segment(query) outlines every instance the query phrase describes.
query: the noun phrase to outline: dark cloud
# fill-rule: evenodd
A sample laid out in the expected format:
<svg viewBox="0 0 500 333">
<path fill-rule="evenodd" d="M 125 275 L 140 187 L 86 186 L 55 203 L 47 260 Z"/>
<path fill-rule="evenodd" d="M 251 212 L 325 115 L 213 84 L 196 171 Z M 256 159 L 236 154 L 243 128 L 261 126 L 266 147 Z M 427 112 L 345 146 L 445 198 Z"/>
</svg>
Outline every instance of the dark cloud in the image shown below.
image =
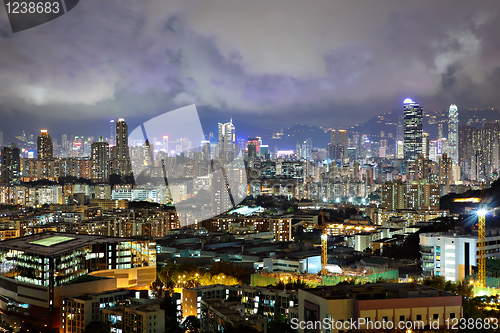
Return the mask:
<svg viewBox="0 0 500 333">
<path fill-rule="evenodd" d="M 478 3 L 467 1 L 372 1 L 362 2 L 319 0 L 305 2 L 292 0 L 231 2 L 225 1 L 106 1 L 86 0 L 62 17 L 39 27 L 16 34 L 9 33 L 5 12 L 0 10 L 0 115 L 19 110 L 53 119 L 106 118 L 149 116 L 194 103 L 199 107 L 234 114 L 264 116 L 271 122 L 313 122 L 318 125 L 345 126 L 360 123 L 378 113 L 400 108 L 402 98 L 413 97 L 427 109 L 446 109 L 452 102 L 463 108 L 491 106 L 499 107 L 500 97 L 496 92 L 500 67 L 499 2 L 495 0 Z M 258 122 L 258 117 L 249 117 L 250 121 Z"/>
</svg>

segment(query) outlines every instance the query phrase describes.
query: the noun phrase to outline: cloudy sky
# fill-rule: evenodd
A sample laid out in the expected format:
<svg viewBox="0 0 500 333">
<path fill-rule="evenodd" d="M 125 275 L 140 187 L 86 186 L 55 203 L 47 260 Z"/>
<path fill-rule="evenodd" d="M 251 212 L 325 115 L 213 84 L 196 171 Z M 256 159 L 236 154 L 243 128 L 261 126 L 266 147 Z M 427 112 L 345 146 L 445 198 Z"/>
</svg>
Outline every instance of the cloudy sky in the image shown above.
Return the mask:
<svg viewBox="0 0 500 333">
<path fill-rule="evenodd" d="M 143 1 L 131 0 L 82 0 L 72 11 L 53 21 L 26 31 L 12 34 L 4 8 L 0 8 L 0 130 L 43 125 L 97 121 L 121 117 L 152 117 L 167 111 L 194 103 L 201 113 L 223 118 L 234 116 L 253 124 L 273 126 L 292 125 L 299 122 L 333 127 L 354 125 L 382 112 L 400 109 L 404 98 L 411 97 L 428 110 L 445 109 L 453 102 L 461 108 L 500 107 L 500 1 L 435 1 L 373 0 L 369 1 L 295 0 L 200 1 L 196 0 Z"/>
</svg>

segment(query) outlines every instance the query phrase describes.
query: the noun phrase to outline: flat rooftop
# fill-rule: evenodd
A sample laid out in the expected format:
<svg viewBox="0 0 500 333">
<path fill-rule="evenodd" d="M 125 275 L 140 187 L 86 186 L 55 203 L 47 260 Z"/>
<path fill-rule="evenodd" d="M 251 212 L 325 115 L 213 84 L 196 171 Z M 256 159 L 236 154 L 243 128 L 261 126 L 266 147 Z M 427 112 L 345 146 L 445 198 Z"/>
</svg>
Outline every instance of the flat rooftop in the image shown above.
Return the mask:
<svg viewBox="0 0 500 333">
<path fill-rule="evenodd" d="M 38 254 L 42 256 L 56 256 L 63 253 L 89 245 L 95 244 L 108 243 L 133 242 L 140 240 L 138 239 L 126 238 L 102 236 L 82 234 L 63 233 L 59 232 L 48 231 L 31 235 L 15 238 L 5 240 L 0 242 L 0 250 L 15 250 Z"/>
<path fill-rule="evenodd" d="M 343 299 L 354 298 L 358 295 L 381 294 L 386 294 L 388 299 L 409 298 L 432 297 L 442 297 L 455 296 L 462 297 L 452 293 L 416 283 L 378 283 L 374 284 L 354 285 L 341 285 L 320 287 L 313 289 L 305 289 L 304 291 L 321 297 L 325 299 Z"/>
</svg>

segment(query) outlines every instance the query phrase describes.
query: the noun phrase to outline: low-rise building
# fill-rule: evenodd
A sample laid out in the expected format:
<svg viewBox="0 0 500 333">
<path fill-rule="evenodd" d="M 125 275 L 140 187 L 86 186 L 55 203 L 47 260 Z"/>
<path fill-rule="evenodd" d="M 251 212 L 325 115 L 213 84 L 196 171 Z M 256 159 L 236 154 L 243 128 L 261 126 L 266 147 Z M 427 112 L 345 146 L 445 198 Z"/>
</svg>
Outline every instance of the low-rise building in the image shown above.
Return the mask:
<svg viewBox="0 0 500 333">
<path fill-rule="evenodd" d="M 109 329 L 109 332 L 134 333 L 161 333 L 165 332 L 165 311 L 161 309 L 159 305 L 144 305 L 138 306 L 117 307 L 104 309 L 102 312 L 102 319 Z"/>
<path fill-rule="evenodd" d="M 404 323 L 410 321 L 421 330 L 439 320 L 439 329 L 446 328 L 446 319 L 461 318 L 462 314 L 462 297 L 457 295 L 433 288 L 413 283 L 393 283 L 389 284 L 341 285 L 313 289 L 299 290 L 298 294 L 299 304 L 298 319 L 291 322 L 292 328 L 296 327 L 299 333 L 308 332 L 341 332 L 360 331 L 364 332 L 381 331 L 376 329 L 374 323 L 386 323 L 386 331 L 391 331 L 390 324 L 397 332 L 400 322 Z M 317 322 L 324 322 L 325 318 L 333 325 L 330 329 L 326 326 Z M 357 326 L 352 326 L 353 321 Z"/>
<path fill-rule="evenodd" d="M 425 233 L 420 235 L 420 249 L 422 264 L 423 276 L 442 276 L 447 280 L 452 281 L 461 280 L 473 273 L 473 266 L 477 267 L 478 263 L 478 254 L 479 248 L 477 235 L 465 235 L 450 233 Z M 486 234 L 485 257 L 500 257 L 500 229 L 489 229 Z"/>
</svg>

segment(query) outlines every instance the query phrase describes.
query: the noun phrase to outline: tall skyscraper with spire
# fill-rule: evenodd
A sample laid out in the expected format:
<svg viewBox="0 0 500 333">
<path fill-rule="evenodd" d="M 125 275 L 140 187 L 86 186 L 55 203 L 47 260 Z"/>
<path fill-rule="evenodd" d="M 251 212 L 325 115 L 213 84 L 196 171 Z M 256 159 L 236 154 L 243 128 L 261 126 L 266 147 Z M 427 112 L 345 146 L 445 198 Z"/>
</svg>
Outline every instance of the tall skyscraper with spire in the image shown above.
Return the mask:
<svg viewBox="0 0 500 333">
<path fill-rule="evenodd" d="M 458 122 L 459 124 L 458 115 L 458 109 L 455 104 L 451 104 L 449 108 L 448 136 L 448 148 L 449 156 L 452 160 L 453 165 L 458 165 L 459 156 L 458 151 Z"/>
<path fill-rule="evenodd" d="M 422 153 L 422 123 L 423 113 L 422 109 L 419 104 L 408 98 L 403 101 L 404 135 L 404 156 L 405 160 L 409 161 L 413 161 L 419 158 Z"/>
</svg>

